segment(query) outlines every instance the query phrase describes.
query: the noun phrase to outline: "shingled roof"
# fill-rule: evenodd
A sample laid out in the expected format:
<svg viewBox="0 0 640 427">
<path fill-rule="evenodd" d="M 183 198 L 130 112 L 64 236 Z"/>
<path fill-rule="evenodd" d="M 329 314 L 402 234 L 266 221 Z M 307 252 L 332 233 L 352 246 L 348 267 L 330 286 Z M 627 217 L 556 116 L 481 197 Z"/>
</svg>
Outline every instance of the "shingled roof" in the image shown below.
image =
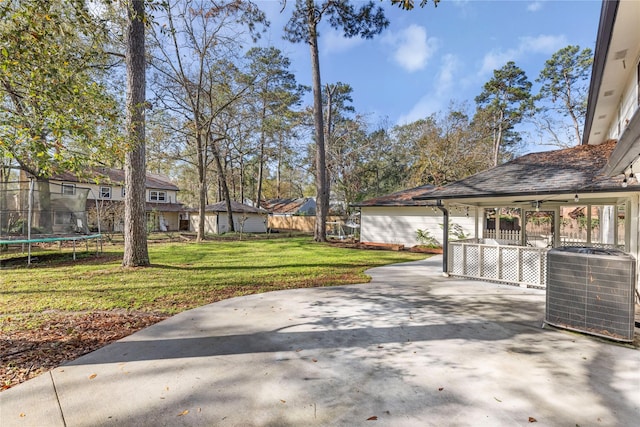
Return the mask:
<svg viewBox="0 0 640 427">
<path fill-rule="evenodd" d="M 615 146 L 617 141 L 611 140 L 599 145 L 582 145 L 566 149 L 528 154 L 509 162 L 484 171 L 418 196 L 416 200 L 425 200 L 511 196 L 522 196 L 579 193 L 588 193 L 637 190 L 640 186 L 636 181 L 630 182 L 628 188 L 622 188 L 623 176 L 607 177 L 603 174 L 602 170 Z"/>
<path fill-rule="evenodd" d="M 423 195 L 436 188 L 432 184 L 428 184 L 396 192 L 383 196 L 369 199 L 364 201 L 352 204 L 352 206 L 359 207 L 386 207 L 409 206 L 424 206 L 427 202 L 415 199 L 415 197 Z"/>
<path fill-rule="evenodd" d="M 262 201 L 261 202 L 261 207 L 272 213 L 283 214 L 315 214 L 315 201 L 311 198 L 280 198 Z M 307 205 L 307 209 L 303 212 L 300 210 Z"/>
<path fill-rule="evenodd" d="M 267 214 L 267 211 L 254 207 L 240 203 L 235 201 L 231 201 L 231 207 L 233 213 L 246 213 Z M 217 203 L 205 206 L 205 212 L 227 212 L 226 202 L 222 201 Z M 196 212 L 199 210 L 197 208 L 193 208 L 189 210 L 192 212 Z"/>
<path fill-rule="evenodd" d="M 51 177 L 52 180 L 83 183 L 92 183 L 107 184 L 123 186 L 125 182 L 124 170 L 112 168 L 101 167 L 92 169 L 80 177 L 75 174 L 68 172 L 57 174 Z M 179 191 L 179 187 L 172 183 L 169 178 L 159 174 L 147 173 L 145 185 L 147 189 L 172 190 Z"/>
</svg>

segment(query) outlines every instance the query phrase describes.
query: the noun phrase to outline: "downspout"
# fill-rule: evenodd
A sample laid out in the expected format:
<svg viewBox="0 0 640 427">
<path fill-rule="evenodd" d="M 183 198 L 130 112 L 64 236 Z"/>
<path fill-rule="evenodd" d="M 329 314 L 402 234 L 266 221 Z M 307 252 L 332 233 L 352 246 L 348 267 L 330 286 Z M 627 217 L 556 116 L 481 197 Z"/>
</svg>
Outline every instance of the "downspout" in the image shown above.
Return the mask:
<svg viewBox="0 0 640 427">
<path fill-rule="evenodd" d="M 449 213 L 447 209 L 443 205 L 441 200 L 437 200 L 436 206 L 441 212 L 442 210 L 444 220 L 443 225 L 443 275 L 448 278 L 448 246 L 449 224 Z"/>
</svg>

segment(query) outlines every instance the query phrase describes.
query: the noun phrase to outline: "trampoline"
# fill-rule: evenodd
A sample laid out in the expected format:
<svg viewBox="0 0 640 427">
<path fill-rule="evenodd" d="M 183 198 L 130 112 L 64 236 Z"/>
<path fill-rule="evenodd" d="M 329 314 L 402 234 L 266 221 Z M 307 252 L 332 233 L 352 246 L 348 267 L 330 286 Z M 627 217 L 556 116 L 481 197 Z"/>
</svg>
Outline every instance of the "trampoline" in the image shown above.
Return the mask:
<svg viewBox="0 0 640 427">
<path fill-rule="evenodd" d="M 77 242 L 84 240 L 87 252 L 90 239 L 96 241 L 96 253 L 101 251 L 100 215 L 93 219 L 90 226 L 87 211 L 87 202 L 91 189 L 39 180 L 31 179 L 27 181 L 7 182 L 0 184 L 0 246 L 21 245 L 23 254 L 27 250 L 27 263 L 31 264 L 32 244 L 59 242 L 61 248 L 63 242 L 71 242 L 73 249 L 73 259 L 76 259 Z M 96 204 L 98 197 L 92 197 Z"/>
</svg>

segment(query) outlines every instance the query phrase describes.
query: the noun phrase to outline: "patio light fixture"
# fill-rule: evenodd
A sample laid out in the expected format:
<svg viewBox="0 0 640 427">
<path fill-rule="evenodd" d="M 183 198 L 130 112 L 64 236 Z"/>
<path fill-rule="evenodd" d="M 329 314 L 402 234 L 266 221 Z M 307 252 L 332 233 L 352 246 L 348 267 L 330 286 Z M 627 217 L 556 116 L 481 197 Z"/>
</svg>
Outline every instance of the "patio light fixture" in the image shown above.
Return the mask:
<svg viewBox="0 0 640 427">
<path fill-rule="evenodd" d="M 574 202 L 577 202 L 575 203 L 579 202 L 579 195 L 576 193 L 574 197 Z"/>
<path fill-rule="evenodd" d="M 542 202 L 537 200 L 532 202 L 532 207 L 534 207 L 536 212 L 539 212 L 540 210 L 540 206 Z"/>
<path fill-rule="evenodd" d="M 621 186 L 624 188 L 626 188 L 628 184 L 628 180 L 626 174 L 625 175 L 625 176 L 622 182 Z"/>
</svg>

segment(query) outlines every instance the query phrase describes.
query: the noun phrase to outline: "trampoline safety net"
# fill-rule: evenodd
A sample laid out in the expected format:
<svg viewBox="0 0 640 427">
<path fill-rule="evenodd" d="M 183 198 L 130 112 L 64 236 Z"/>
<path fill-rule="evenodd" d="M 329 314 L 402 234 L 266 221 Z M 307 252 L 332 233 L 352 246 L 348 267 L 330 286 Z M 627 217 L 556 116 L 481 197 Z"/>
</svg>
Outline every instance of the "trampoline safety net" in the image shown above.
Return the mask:
<svg viewBox="0 0 640 427">
<path fill-rule="evenodd" d="M 11 182 L 0 184 L 0 240 L 5 241 L 40 238 L 49 236 L 56 237 L 89 234 L 89 227 L 87 215 L 86 203 L 90 189 L 77 187 L 73 185 L 65 185 L 36 180 L 32 181 Z"/>
</svg>

